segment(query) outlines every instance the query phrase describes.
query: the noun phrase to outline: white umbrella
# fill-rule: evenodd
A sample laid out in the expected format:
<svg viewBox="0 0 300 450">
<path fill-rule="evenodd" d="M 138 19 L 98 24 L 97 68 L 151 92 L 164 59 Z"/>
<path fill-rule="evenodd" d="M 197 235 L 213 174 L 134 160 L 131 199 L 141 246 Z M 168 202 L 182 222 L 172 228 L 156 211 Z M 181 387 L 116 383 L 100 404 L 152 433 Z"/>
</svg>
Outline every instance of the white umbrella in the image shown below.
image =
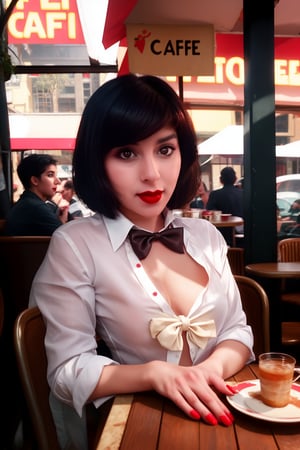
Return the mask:
<svg viewBox="0 0 300 450">
<path fill-rule="evenodd" d="M 243 125 L 233 125 L 225 128 L 200 144 L 198 146 L 198 155 L 243 155 Z"/>
<path fill-rule="evenodd" d="M 225 128 L 200 144 L 198 146 L 198 155 L 243 155 L 244 151 L 243 135 L 244 131 L 243 125 L 232 125 Z M 300 140 L 284 145 L 276 146 L 276 157 L 287 157 L 291 158 L 300 157 Z"/>
<path fill-rule="evenodd" d="M 279 157 L 300 157 L 300 140 L 298 140 L 285 145 L 277 146 L 276 149 L 276 156 Z"/>
</svg>

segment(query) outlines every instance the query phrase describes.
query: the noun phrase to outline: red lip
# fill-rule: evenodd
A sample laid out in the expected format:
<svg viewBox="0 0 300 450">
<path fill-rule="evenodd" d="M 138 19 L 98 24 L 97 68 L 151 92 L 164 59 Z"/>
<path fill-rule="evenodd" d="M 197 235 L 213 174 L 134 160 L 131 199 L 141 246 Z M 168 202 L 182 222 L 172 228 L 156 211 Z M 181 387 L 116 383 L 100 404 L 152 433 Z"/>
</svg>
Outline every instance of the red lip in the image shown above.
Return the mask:
<svg viewBox="0 0 300 450">
<path fill-rule="evenodd" d="M 162 196 L 163 191 L 157 190 L 155 191 L 146 191 L 139 194 L 137 194 L 141 200 L 145 202 L 146 203 L 153 204 L 159 202 Z"/>
</svg>

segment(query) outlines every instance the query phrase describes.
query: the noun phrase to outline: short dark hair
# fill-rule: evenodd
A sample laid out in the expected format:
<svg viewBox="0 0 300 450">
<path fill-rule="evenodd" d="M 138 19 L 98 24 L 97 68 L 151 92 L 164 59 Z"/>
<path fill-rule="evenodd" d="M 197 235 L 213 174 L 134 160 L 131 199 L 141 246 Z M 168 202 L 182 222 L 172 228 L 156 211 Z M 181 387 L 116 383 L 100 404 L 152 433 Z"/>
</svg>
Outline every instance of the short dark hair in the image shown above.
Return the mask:
<svg viewBox="0 0 300 450">
<path fill-rule="evenodd" d="M 73 176 L 74 186 L 78 196 L 91 209 L 113 219 L 117 216 L 119 204 L 105 171 L 105 157 L 112 148 L 138 142 L 147 138 L 165 126 L 170 125 L 176 130 L 181 154 L 181 169 L 176 187 L 167 207 L 172 209 L 182 207 L 191 201 L 198 187 L 197 182 L 199 168 L 196 137 L 192 122 L 176 92 L 162 79 L 152 76 L 137 76 L 133 74 L 121 76 L 107 82 L 92 94 L 85 108 L 82 116 L 77 136 L 73 159 Z"/>
<path fill-rule="evenodd" d="M 50 165 L 57 165 L 57 161 L 51 155 L 45 154 L 32 154 L 22 159 L 17 168 L 17 172 L 20 179 L 23 185 L 24 189 L 29 189 L 31 186 L 31 177 L 34 176 L 38 178 L 45 172 L 46 168 Z"/>
<path fill-rule="evenodd" d="M 63 184 L 63 188 L 66 189 L 70 189 L 74 190 L 74 185 L 72 180 L 71 179 L 67 179 Z"/>
<path fill-rule="evenodd" d="M 221 182 L 225 185 L 232 185 L 235 183 L 236 179 L 236 173 L 232 167 L 226 167 L 222 169 L 220 173 L 220 178 Z"/>
</svg>

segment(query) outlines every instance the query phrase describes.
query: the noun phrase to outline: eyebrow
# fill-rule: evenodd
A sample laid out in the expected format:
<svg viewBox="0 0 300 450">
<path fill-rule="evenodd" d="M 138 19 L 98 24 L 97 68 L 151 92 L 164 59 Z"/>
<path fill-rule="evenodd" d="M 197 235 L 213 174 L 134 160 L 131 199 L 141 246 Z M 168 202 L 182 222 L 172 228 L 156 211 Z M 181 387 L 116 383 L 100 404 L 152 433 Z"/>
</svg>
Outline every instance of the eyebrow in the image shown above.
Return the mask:
<svg viewBox="0 0 300 450">
<path fill-rule="evenodd" d="M 157 140 L 157 144 L 158 144 L 164 143 L 172 139 L 177 139 L 178 137 L 176 132 L 174 132 L 167 136 L 162 137 Z M 139 141 L 135 142 L 131 143 L 133 144 L 125 144 L 121 146 L 120 147 L 120 148 L 125 147 L 128 145 L 138 145 Z M 141 140 L 143 140 L 142 138 Z"/>
<path fill-rule="evenodd" d="M 177 134 L 175 132 L 167 136 L 163 137 L 157 140 L 159 141 L 156 142 L 160 143 L 163 143 L 171 139 L 177 138 Z"/>
</svg>

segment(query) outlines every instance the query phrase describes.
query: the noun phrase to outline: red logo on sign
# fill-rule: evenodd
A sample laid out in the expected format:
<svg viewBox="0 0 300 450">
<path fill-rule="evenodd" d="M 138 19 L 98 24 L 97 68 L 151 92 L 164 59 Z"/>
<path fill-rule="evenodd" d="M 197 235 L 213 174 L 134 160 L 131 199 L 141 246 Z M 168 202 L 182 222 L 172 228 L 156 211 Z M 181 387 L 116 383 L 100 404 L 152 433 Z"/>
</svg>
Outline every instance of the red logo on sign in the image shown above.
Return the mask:
<svg viewBox="0 0 300 450">
<path fill-rule="evenodd" d="M 143 53 L 145 46 L 146 38 L 150 37 L 151 33 L 146 30 L 142 30 L 141 34 L 134 38 L 135 43 L 134 46 L 135 47 L 142 53 Z"/>
</svg>

